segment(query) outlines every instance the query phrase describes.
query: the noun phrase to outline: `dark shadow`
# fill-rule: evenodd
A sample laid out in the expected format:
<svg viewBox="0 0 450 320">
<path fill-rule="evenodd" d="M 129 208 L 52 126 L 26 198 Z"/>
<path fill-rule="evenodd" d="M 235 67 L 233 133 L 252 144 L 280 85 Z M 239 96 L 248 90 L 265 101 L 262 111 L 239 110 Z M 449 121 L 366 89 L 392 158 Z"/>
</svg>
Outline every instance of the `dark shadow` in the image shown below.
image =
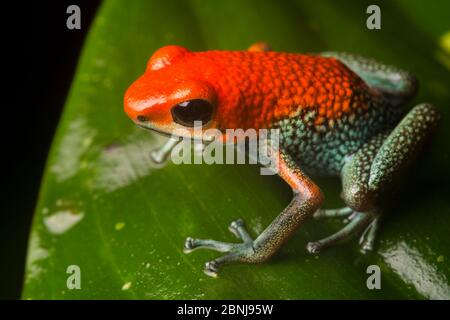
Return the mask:
<svg viewBox="0 0 450 320">
<path fill-rule="evenodd" d="M 23 281 L 28 238 L 32 218 L 36 203 L 47 155 L 70 85 L 75 70 L 82 45 L 100 1 L 96 0 L 87 1 L 42 1 L 11 5 L 3 10 L 6 20 L 2 21 L 6 25 L 8 44 L 2 49 L 12 56 L 4 61 L 10 74 L 7 81 L 13 85 L 5 96 L 4 106 L 6 113 L 2 127 L 4 140 L 7 146 L 7 151 L 2 153 L 8 164 L 4 168 L 2 176 L 1 194 L 2 194 L 0 221 L 0 255 L 2 259 L 0 270 L 2 277 L 0 288 L 0 299 L 16 299 L 20 298 Z M 66 26 L 67 7 L 72 4 L 77 4 L 81 10 L 81 30 L 68 30 Z"/>
</svg>

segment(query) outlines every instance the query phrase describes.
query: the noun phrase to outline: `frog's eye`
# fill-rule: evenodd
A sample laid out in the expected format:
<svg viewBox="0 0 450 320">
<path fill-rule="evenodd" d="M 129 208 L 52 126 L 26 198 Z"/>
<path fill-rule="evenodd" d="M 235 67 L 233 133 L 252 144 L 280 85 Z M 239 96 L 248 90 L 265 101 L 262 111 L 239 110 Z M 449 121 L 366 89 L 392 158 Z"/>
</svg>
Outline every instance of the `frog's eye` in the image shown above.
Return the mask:
<svg viewBox="0 0 450 320">
<path fill-rule="evenodd" d="M 213 111 L 214 110 L 213 105 L 209 102 L 205 100 L 201 99 L 194 99 L 192 100 L 185 101 L 174 106 L 171 110 L 173 121 L 184 126 L 189 127 L 193 127 L 195 121 L 201 121 L 203 126 L 204 125 L 211 120 Z"/>
</svg>

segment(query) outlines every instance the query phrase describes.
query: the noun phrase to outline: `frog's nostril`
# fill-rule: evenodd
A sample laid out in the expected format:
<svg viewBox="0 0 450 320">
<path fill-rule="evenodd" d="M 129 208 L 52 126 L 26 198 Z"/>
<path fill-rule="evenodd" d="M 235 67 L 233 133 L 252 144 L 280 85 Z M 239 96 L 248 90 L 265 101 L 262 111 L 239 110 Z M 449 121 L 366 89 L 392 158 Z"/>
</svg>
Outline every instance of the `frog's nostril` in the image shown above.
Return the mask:
<svg viewBox="0 0 450 320">
<path fill-rule="evenodd" d="M 147 122 L 149 120 L 148 117 L 142 115 L 138 115 L 137 118 L 138 121 L 141 122 Z"/>
</svg>

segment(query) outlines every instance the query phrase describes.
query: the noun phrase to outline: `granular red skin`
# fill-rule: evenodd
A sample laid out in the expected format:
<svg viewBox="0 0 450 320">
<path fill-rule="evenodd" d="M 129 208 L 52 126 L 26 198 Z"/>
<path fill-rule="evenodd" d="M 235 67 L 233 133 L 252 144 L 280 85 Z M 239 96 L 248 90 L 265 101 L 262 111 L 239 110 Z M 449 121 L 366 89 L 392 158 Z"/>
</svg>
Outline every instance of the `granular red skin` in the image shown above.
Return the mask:
<svg viewBox="0 0 450 320">
<path fill-rule="evenodd" d="M 295 117 L 302 110 L 316 110 L 318 115 L 315 119 L 316 125 L 354 113 L 357 108 L 367 109 L 370 98 L 367 93 L 371 91 L 364 81 L 337 59 L 310 55 L 275 52 L 228 51 L 191 52 L 181 47 L 169 46 L 158 50 L 151 58 L 146 73 L 130 87 L 125 96 L 125 110 L 132 119 L 139 115 L 145 115 L 159 124 L 172 121 L 170 114 L 170 108 L 183 100 L 210 97 L 216 105 L 215 120 L 219 129 L 234 128 L 253 129 L 268 128 L 281 119 Z M 189 94 L 178 101 L 175 93 L 188 90 Z M 191 86 L 192 81 L 206 84 Z M 152 63 L 158 66 L 156 71 L 151 69 Z M 164 66 L 160 66 L 160 61 L 166 62 Z M 149 100 L 147 107 L 141 107 Z"/>
<path fill-rule="evenodd" d="M 351 113 L 353 108 L 364 107 L 360 101 L 361 93 L 368 89 L 365 83 L 354 73 L 336 59 L 307 55 L 272 52 L 234 52 L 213 51 L 197 54 L 210 59 L 223 70 L 219 77 L 213 75 L 208 79 L 215 87 L 220 101 L 227 102 L 220 105 L 221 113 L 220 123 L 226 123 L 231 128 L 259 128 L 270 127 L 271 123 L 288 117 L 292 117 L 299 113 L 300 109 L 317 109 L 319 116 L 316 120 L 316 124 L 322 124 L 325 120 L 340 118 L 343 114 Z"/>
</svg>

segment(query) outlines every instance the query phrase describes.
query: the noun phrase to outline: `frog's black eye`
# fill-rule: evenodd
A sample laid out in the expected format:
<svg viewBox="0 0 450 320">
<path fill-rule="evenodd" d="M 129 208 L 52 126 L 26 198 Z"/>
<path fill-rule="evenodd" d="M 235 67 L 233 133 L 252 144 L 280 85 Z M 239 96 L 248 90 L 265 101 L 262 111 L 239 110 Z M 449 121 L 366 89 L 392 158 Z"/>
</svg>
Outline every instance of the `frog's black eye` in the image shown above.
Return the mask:
<svg viewBox="0 0 450 320">
<path fill-rule="evenodd" d="M 195 99 L 191 100 L 185 101 L 174 106 L 171 110 L 173 121 L 184 126 L 189 127 L 193 127 L 195 121 L 201 121 L 203 126 L 204 125 L 211 120 L 213 111 L 213 105 L 209 102 L 205 100 L 201 99 Z"/>
</svg>

